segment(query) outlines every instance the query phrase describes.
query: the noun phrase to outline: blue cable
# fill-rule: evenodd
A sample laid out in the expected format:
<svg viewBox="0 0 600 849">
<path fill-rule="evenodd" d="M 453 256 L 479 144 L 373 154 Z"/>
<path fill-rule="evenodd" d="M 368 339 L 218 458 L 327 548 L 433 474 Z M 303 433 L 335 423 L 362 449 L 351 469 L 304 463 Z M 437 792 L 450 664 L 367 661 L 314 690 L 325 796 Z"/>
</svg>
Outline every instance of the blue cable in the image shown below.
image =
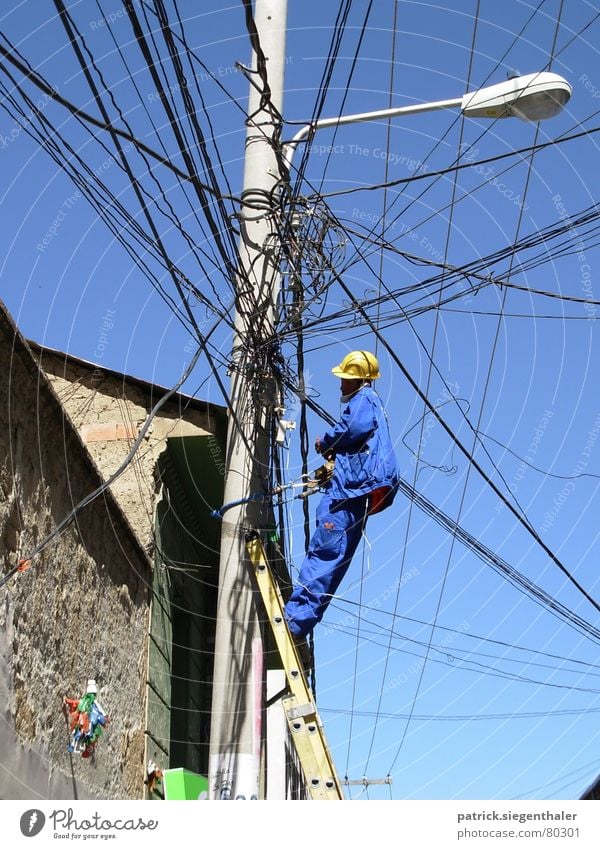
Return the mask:
<svg viewBox="0 0 600 849">
<path fill-rule="evenodd" d="M 230 502 L 210 512 L 211 517 L 218 519 L 222 519 L 224 513 L 230 509 L 237 506 L 255 501 L 268 500 L 269 496 L 268 494 L 257 493 L 248 497 Z"/>
</svg>

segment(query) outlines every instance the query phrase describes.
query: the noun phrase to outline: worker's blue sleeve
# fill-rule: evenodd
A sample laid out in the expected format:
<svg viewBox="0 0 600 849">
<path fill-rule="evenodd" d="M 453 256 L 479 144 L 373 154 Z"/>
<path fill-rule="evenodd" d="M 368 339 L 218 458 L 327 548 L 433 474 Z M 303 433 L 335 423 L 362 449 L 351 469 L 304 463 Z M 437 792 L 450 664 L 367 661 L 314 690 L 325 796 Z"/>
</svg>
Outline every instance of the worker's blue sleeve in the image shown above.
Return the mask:
<svg viewBox="0 0 600 849">
<path fill-rule="evenodd" d="M 372 434 L 377 425 L 377 421 L 374 413 L 373 406 L 366 394 L 356 393 L 344 407 L 340 420 L 331 430 L 325 432 L 321 438 L 322 452 L 331 451 L 335 452 L 355 450 L 363 446 Z"/>
</svg>

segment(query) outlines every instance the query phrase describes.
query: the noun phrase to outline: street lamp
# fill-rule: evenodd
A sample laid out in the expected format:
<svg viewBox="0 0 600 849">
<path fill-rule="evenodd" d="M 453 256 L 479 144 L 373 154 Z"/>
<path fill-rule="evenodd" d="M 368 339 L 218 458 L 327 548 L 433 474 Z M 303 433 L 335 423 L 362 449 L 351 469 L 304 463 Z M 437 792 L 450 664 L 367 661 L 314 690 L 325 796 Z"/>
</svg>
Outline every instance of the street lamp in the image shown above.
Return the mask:
<svg viewBox="0 0 600 849">
<path fill-rule="evenodd" d="M 525 120 L 537 122 L 558 114 L 571 97 L 572 86 L 562 76 L 549 72 L 537 72 L 529 75 L 515 77 L 496 85 L 488 86 L 454 99 L 425 103 L 351 115 L 320 119 L 304 125 L 284 147 L 284 157 L 286 165 L 290 170 L 297 147 L 312 131 L 324 128 L 384 119 L 404 115 L 421 113 L 452 108 L 460 108 L 463 115 L 470 117 L 503 118 L 515 116 Z"/>
</svg>

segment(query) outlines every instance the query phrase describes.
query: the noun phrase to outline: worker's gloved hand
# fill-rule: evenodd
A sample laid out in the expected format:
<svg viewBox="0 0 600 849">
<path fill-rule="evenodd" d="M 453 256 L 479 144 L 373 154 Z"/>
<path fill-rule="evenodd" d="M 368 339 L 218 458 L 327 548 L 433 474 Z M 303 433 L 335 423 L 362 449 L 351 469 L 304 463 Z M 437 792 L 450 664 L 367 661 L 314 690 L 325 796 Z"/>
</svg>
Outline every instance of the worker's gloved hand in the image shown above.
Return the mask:
<svg viewBox="0 0 600 849">
<path fill-rule="evenodd" d="M 320 437 L 318 437 L 315 442 L 315 449 L 316 453 L 321 454 L 324 448 L 324 447 L 321 441 Z"/>
<path fill-rule="evenodd" d="M 333 476 L 334 468 L 334 461 L 330 454 L 325 463 L 316 470 L 314 474 L 315 479 L 320 487 L 324 487 L 330 481 Z"/>
</svg>

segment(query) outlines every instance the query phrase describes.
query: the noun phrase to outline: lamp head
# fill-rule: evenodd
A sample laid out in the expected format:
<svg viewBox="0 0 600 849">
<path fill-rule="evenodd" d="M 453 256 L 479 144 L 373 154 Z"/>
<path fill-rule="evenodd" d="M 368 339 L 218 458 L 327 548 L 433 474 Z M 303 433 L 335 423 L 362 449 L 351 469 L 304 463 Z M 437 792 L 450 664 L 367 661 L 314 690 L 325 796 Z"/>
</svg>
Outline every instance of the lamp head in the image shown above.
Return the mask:
<svg viewBox="0 0 600 849">
<path fill-rule="evenodd" d="M 502 118 L 516 116 L 523 120 L 536 122 L 553 116 L 559 113 L 568 101 L 573 90 L 570 85 L 562 76 L 548 72 L 539 72 L 532 74 L 516 77 L 495 85 L 486 87 L 464 95 L 461 108 L 464 115 L 470 117 Z"/>
</svg>

